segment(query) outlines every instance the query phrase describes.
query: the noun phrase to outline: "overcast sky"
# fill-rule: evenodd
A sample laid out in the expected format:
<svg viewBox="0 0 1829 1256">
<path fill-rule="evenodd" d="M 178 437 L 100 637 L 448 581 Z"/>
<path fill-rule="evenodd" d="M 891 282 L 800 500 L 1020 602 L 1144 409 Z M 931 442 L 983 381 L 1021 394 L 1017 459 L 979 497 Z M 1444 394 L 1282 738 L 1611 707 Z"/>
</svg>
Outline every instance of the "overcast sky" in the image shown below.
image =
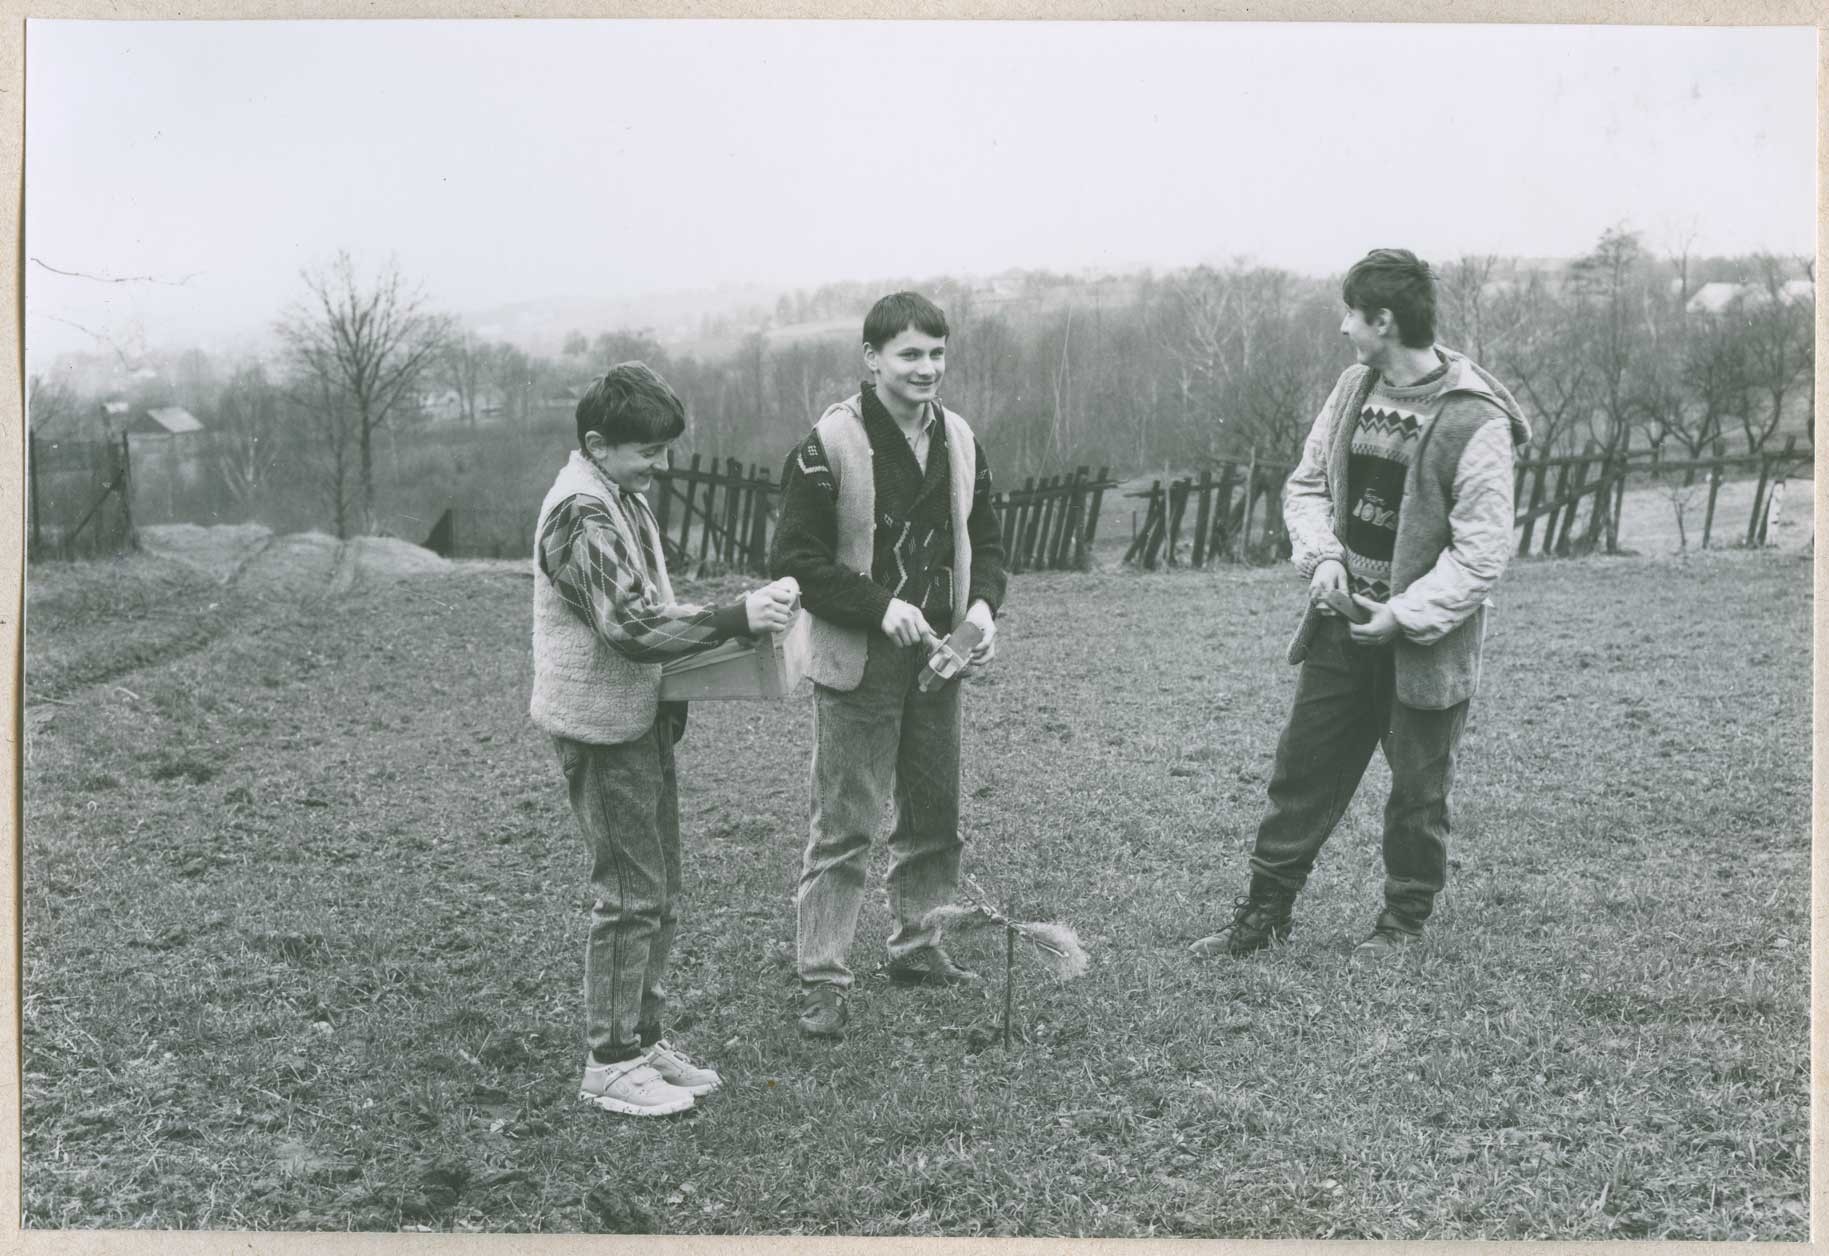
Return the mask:
<svg viewBox="0 0 1829 1256">
<path fill-rule="evenodd" d="M 1574 255 L 1619 220 L 1641 229 L 1653 248 L 1692 232 L 1697 252 L 1814 250 L 1815 48 L 1810 29 L 1008 23 L 576 22 L 119 23 L 33 21 L 27 33 L 27 340 L 32 357 L 95 345 L 84 330 L 168 345 L 259 337 L 299 291 L 298 271 L 346 246 L 368 264 L 392 254 L 451 311 L 554 296 L 620 296 L 744 283 L 796 286 L 895 275 L 1180 265 L 1241 255 L 1320 274 L 1339 270 L 1370 247 L 1401 243 L 1436 261 L 1473 251 L 1536 256 Z M 161 282 L 106 283 L 55 275 L 44 266 L 107 278 L 148 277 Z"/>
</svg>

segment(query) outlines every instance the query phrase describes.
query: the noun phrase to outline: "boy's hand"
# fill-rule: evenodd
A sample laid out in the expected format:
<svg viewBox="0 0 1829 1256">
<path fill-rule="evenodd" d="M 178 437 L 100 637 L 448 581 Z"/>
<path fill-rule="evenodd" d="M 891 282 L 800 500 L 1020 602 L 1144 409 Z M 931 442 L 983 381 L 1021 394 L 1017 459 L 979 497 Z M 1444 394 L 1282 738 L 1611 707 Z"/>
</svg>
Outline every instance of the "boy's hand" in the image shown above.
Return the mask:
<svg viewBox="0 0 1829 1256">
<path fill-rule="evenodd" d="M 976 599 L 967 612 L 966 620 L 978 628 L 981 634 L 980 640 L 966 658 L 966 669 L 974 669 L 990 662 L 995 656 L 996 623 L 990 607 L 984 599 Z"/>
<path fill-rule="evenodd" d="M 899 645 L 911 646 L 924 641 L 932 642 L 937 638 L 919 608 L 901 599 L 892 598 L 881 624 L 881 630 Z"/>
<path fill-rule="evenodd" d="M 1310 599 L 1323 616 L 1335 616 L 1336 612 L 1323 601 L 1323 595 L 1330 592 L 1347 593 L 1347 575 L 1343 564 L 1338 559 L 1324 559 L 1317 565 L 1311 578 Z"/>
<path fill-rule="evenodd" d="M 1354 594 L 1354 601 L 1372 616 L 1364 624 L 1349 624 L 1348 630 L 1354 642 L 1363 645 L 1374 645 L 1386 643 L 1398 634 L 1400 627 L 1388 605 Z"/>
<path fill-rule="evenodd" d="M 755 590 L 744 596 L 748 626 L 752 634 L 783 631 L 791 625 L 798 607 L 798 587 L 790 580 L 780 580 Z"/>
</svg>

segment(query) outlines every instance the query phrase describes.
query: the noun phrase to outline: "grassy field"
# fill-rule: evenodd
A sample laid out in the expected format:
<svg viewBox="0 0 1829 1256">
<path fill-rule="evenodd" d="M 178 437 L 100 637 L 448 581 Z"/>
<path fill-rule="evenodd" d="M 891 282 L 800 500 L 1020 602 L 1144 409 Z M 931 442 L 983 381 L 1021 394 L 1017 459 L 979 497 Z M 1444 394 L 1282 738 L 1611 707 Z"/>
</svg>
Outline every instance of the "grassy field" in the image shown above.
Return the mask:
<svg viewBox="0 0 1829 1256">
<path fill-rule="evenodd" d="M 588 889 L 554 754 L 526 722 L 529 582 L 514 563 L 409 579 L 219 585 L 156 559 L 31 573 L 25 817 L 23 1188 L 28 1226 L 1429 1238 L 1805 1239 L 1807 1232 L 1810 563 L 1806 554 L 1744 554 L 1519 563 L 1507 577 L 1461 762 L 1450 887 L 1417 962 L 1393 972 L 1349 971 L 1345 957 L 1377 909 L 1381 764 L 1325 853 L 1289 946 L 1249 961 L 1191 961 L 1184 948 L 1229 913 L 1295 675 L 1279 661 L 1300 593 L 1285 571 L 1023 576 L 1013 582 L 998 664 L 967 691 L 967 868 L 1022 917 L 1071 923 L 1093 954 L 1088 976 L 1062 984 L 1022 961 L 1012 1050 L 996 1043 L 996 994 L 896 991 L 877 975 L 888 913 L 873 895 L 859 933 L 853 1034 L 838 1048 L 795 1037 L 791 891 L 805 824 L 810 705 L 699 704 L 681 751 L 687 906 L 677 952 L 675 1040 L 722 1069 L 727 1090 L 686 1118 L 637 1124 L 578 1106 L 579 981 Z M 961 959 L 995 969 L 1000 951 L 968 938 Z"/>
</svg>

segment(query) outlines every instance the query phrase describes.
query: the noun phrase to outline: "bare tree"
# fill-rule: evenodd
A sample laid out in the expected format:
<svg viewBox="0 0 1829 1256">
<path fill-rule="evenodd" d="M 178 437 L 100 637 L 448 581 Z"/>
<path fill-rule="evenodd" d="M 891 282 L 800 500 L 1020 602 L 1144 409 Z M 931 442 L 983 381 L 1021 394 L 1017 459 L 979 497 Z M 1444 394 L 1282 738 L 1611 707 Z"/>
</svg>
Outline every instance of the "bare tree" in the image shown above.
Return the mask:
<svg viewBox="0 0 1829 1256">
<path fill-rule="evenodd" d="M 1592 407 L 1593 364 L 1583 345 L 1584 332 L 1576 323 L 1570 305 L 1539 275 L 1532 275 L 1522 287 L 1504 297 L 1508 318 L 1518 329 L 1490 365 L 1515 383 L 1520 397 L 1532 410 L 1533 439 L 1540 450 L 1550 454 L 1567 441 L 1575 425 Z"/>
<path fill-rule="evenodd" d="M 77 413 L 79 404 L 73 391 L 64 379 L 48 379 L 41 374 L 35 373 L 29 377 L 26 415 L 29 426 L 35 432 L 44 432 L 59 427 Z"/>
<path fill-rule="evenodd" d="M 1494 312 L 1491 289 L 1502 260 L 1498 255 L 1465 255 L 1448 264 L 1442 272 L 1440 290 L 1447 329 L 1457 343 L 1478 362 L 1487 363 L 1495 329 L 1489 326 Z"/>
<path fill-rule="evenodd" d="M 525 418 L 529 411 L 529 393 L 532 387 L 532 370 L 527 354 L 510 344 L 500 343 L 489 347 L 485 357 L 490 385 L 501 398 L 502 418 L 506 423 Z"/>
<path fill-rule="evenodd" d="M 1073 399 L 1072 353 L 1073 309 L 1070 304 L 1065 311 L 1060 326 L 1059 348 L 1050 377 L 1052 396 L 1049 431 L 1049 455 L 1051 460 L 1057 463 L 1064 461 L 1071 443 L 1071 411 Z"/>
<path fill-rule="evenodd" d="M 1785 401 L 1805 378 L 1814 375 L 1814 300 L 1797 296 L 1786 288 L 1786 265 L 1780 258 L 1762 253 L 1754 258 L 1756 278 L 1751 290 L 1736 302 L 1737 312 L 1744 321 L 1745 366 L 1749 387 L 1765 403 L 1761 414 L 1750 404 L 1743 409 L 1742 423 L 1749 454 L 1762 449 L 1783 422 Z M 1808 425 L 1813 438 L 1813 415 Z"/>
<path fill-rule="evenodd" d="M 252 362 L 236 370 L 221 393 L 209 435 L 221 480 L 233 502 L 245 510 L 263 497 L 271 481 L 281 453 L 281 395 L 270 385 L 260 364 Z"/>
<path fill-rule="evenodd" d="M 1209 462 L 1240 456 L 1253 447 L 1266 457 L 1293 460 L 1315 412 L 1338 371 L 1339 356 L 1331 344 L 1335 309 L 1321 290 L 1282 270 L 1234 266 L 1223 272 L 1204 267 L 1189 273 L 1171 287 L 1170 296 L 1181 334 L 1171 345 L 1183 407 L 1182 456 Z"/>
<path fill-rule="evenodd" d="M 363 283 L 348 252 L 340 252 L 328 269 L 302 272 L 309 294 L 277 326 L 300 384 L 293 394 L 302 406 L 320 408 L 314 427 L 328 439 L 353 443 L 358 472 L 360 523 L 365 531 L 374 524 L 373 435 L 407 401 L 421 376 L 432 366 L 450 336 L 448 320 L 427 310 L 422 291 L 406 286 L 395 262 L 390 261 L 371 284 Z M 348 501 L 341 486 L 336 493 L 339 535 L 346 534 Z M 331 461 L 344 467 L 347 452 L 339 442 Z"/>
<path fill-rule="evenodd" d="M 456 396 L 460 415 L 468 426 L 475 427 L 479 395 L 488 372 L 488 347 L 477 340 L 468 328 L 453 328 L 436 360 L 438 377 Z"/>
<path fill-rule="evenodd" d="M 1622 451 L 1629 441 L 1634 416 L 1629 376 L 1642 349 L 1644 251 L 1636 234 L 1618 225 L 1605 231 L 1594 250 L 1569 264 L 1569 283 L 1576 300 L 1575 312 L 1585 331 L 1581 339 L 1593 373 L 1594 403 L 1587 415 L 1590 433 L 1607 453 Z"/>
<path fill-rule="evenodd" d="M 331 511 L 336 537 L 347 540 L 358 499 L 355 481 L 358 420 L 344 391 L 339 387 L 331 362 L 306 360 L 297 363 L 285 395 L 318 456 L 316 480 Z"/>
</svg>

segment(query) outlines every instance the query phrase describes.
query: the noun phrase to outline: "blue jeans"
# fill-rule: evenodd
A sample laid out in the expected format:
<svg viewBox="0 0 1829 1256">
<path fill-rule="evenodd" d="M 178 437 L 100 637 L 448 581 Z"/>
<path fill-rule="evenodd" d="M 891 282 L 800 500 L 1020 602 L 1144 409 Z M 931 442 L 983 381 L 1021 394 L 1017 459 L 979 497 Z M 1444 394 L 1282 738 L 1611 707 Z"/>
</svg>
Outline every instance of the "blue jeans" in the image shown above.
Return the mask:
<svg viewBox="0 0 1829 1256">
<path fill-rule="evenodd" d="M 605 1063 L 630 1058 L 660 1037 L 660 1019 L 666 1000 L 664 980 L 676 927 L 680 877 L 680 839 L 672 736 L 664 716 L 643 735 L 632 742 L 604 746 L 554 737 L 572 806 L 591 861 L 590 880 L 595 897 L 586 947 L 584 984 L 586 1036 L 593 1058 Z"/>
<path fill-rule="evenodd" d="M 937 942 L 940 931 L 922 925 L 924 915 L 955 899 L 962 845 L 959 828 L 960 693 L 956 679 L 925 695 L 915 684 L 928 652 L 923 646 L 900 647 L 881 633 L 872 632 L 863 677 L 857 689 L 845 692 L 815 685 L 815 745 L 811 775 L 811 824 L 797 894 L 798 972 L 803 983 L 828 982 L 848 989 L 853 975 L 844 961 L 855 933 L 873 839 L 880 828 L 884 806 L 893 793 L 895 813 L 886 886 L 895 926 L 887 945 L 896 958 Z"/>
<path fill-rule="evenodd" d="M 1417 926 L 1429 916 L 1445 878 L 1455 758 L 1469 703 L 1441 710 L 1413 709 L 1395 700 L 1392 647 L 1354 645 L 1341 618 L 1324 619 L 1300 671 L 1293 709 L 1277 748 L 1268 801 L 1251 860 L 1254 890 L 1277 888 L 1293 893 L 1302 889 L 1321 848 L 1346 810 L 1376 747 L 1382 744 L 1393 779 L 1384 817 L 1383 848 L 1386 908 Z"/>
</svg>

